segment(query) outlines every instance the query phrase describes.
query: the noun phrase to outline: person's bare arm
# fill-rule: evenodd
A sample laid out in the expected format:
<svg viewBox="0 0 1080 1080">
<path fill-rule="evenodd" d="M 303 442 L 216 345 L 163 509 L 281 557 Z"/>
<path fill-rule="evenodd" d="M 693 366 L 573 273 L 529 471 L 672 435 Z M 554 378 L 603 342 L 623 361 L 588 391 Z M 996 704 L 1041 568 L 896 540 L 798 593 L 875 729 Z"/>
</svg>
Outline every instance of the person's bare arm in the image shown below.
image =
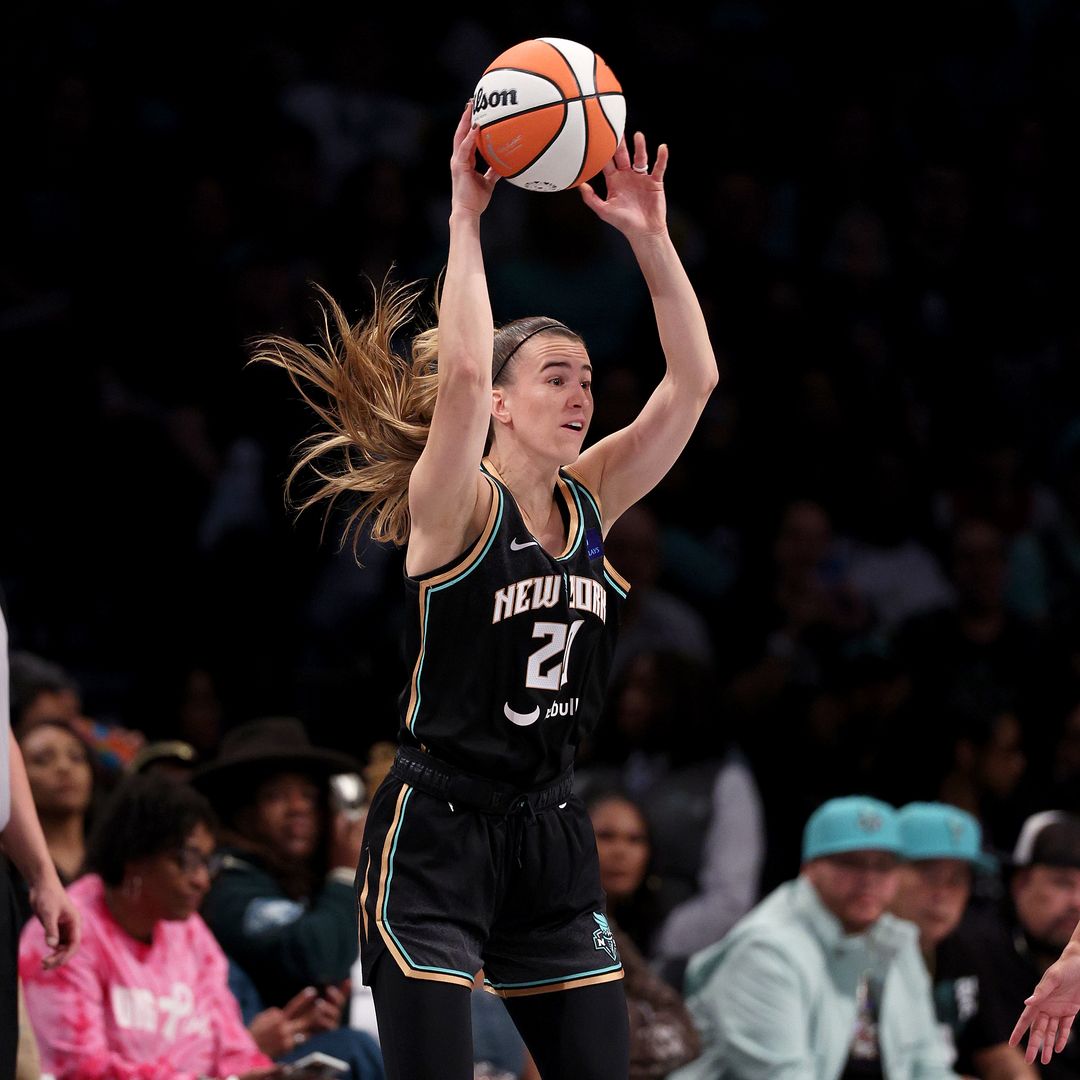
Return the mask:
<svg viewBox="0 0 1080 1080">
<path fill-rule="evenodd" d="M 699 301 L 669 235 L 663 182 L 668 160 L 667 145 L 661 145 L 650 173 L 647 167 L 647 150 L 643 134 L 635 134 L 634 164 L 624 143 L 604 170 L 608 198 L 602 200 L 587 183 L 580 186 L 584 201 L 599 217 L 621 231 L 630 244 L 650 292 L 659 335 L 667 366 L 664 376 L 635 420 L 583 452 L 572 468 L 582 481 L 599 496 L 607 530 L 625 510 L 649 492 L 665 476 L 684 448 L 718 379 L 717 365 Z"/>
<path fill-rule="evenodd" d="M 45 930 L 46 942 L 52 950 L 43 960 L 44 967 L 51 968 L 65 962 L 77 948 L 80 935 L 80 920 L 77 910 L 63 888 L 48 850 L 35 808 L 20 749 L 13 735 L 9 733 L 11 809 L 9 822 L 0 835 L 0 846 L 19 870 L 29 886 L 31 907 Z"/>
</svg>

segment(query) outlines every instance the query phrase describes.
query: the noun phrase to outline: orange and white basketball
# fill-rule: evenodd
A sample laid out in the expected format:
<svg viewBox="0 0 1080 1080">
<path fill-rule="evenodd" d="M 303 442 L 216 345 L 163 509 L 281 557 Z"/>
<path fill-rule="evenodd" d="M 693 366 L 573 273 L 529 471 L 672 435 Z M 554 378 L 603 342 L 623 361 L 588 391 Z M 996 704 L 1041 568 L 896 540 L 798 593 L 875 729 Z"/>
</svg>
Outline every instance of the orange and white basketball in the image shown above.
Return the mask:
<svg viewBox="0 0 1080 1080">
<path fill-rule="evenodd" d="M 620 85 L 602 58 L 583 44 L 555 37 L 525 41 L 503 52 L 485 71 L 476 88 L 473 101 L 473 119 L 478 128 L 478 149 L 494 171 L 514 184 L 530 190 L 555 191 L 572 188 L 595 176 L 613 155 L 625 128 L 626 106 Z"/>
</svg>

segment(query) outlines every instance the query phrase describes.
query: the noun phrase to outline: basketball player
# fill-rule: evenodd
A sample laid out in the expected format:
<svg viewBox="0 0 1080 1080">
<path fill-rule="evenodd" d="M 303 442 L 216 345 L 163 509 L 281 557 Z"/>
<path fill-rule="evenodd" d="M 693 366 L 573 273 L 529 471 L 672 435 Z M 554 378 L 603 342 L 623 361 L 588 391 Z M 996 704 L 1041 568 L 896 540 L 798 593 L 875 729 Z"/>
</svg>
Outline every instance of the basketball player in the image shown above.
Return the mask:
<svg viewBox="0 0 1080 1080">
<path fill-rule="evenodd" d="M 449 253 L 437 327 L 414 338 L 411 363 L 395 357 L 388 344 L 415 296 L 400 289 L 382 297 L 371 320 L 354 329 L 327 297 L 341 341 L 320 352 L 274 337 L 257 354 L 285 369 L 331 430 L 310 440 L 292 475 L 344 448 L 347 459 L 336 474 L 320 467 L 322 486 L 304 505 L 354 491 L 365 496 L 348 525 L 370 518 L 373 537 L 405 544 L 412 674 L 402 697 L 400 749 L 370 808 L 357 876 L 364 979 L 372 987 L 389 1078 L 460 1080 L 473 1076 L 469 996 L 477 970 L 505 1001 L 545 1080 L 625 1080 L 628 1069 L 627 1013 L 618 950 L 604 916 L 594 837 L 585 810 L 571 789 L 574 748 L 599 717 L 626 582 L 604 558 L 604 534 L 618 516 L 659 482 L 682 451 L 718 378 L 701 308 L 667 232 L 663 180 L 669 152 L 662 145 L 650 172 L 644 136 L 635 135 L 633 160 L 624 144 L 605 168 L 606 199 L 582 184 L 585 204 L 628 238 L 652 296 L 667 372 L 635 422 L 581 453 L 593 410 L 591 361 L 581 338 L 556 320 L 532 316 L 494 331 L 478 228 L 498 177 L 475 167 L 476 132 L 468 105 L 454 135 Z"/>
</svg>

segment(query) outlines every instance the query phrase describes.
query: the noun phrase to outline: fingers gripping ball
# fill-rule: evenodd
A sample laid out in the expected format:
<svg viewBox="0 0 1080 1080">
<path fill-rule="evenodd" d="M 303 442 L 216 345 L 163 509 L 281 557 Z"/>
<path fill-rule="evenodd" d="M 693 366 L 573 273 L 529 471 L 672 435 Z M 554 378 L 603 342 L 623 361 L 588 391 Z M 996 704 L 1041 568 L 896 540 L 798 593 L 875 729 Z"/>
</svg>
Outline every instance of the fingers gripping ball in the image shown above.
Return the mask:
<svg viewBox="0 0 1080 1080">
<path fill-rule="evenodd" d="M 474 92 L 473 119 L 478 128 L 478 149 L 495 172 L 517 186 L 536 191 L 556 191 L 575 187 L 596 175 L 614 154 L 625 126 L 626 106 L 620 85 L 602 58 L 586 46 L 562 38 L 542 38 L 523 42 L 502 53 L 486 70 Z"/>
</svg>

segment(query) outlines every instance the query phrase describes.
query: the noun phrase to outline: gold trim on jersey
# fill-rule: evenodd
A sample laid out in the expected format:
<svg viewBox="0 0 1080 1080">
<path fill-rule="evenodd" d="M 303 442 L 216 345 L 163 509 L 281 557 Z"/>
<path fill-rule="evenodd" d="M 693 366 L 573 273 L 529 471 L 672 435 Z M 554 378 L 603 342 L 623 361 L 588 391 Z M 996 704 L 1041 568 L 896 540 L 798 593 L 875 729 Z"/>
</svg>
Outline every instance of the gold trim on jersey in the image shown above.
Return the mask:
<svg viewBox="0 0 1080 1080">
<path fill-rule="evenodd" d="M 368 940 L 368 918 L 366 908 L 366 903 L 369 887 L 369 875 L 371 863 L 371 853 L 369 847 L 367 861 L 365 866 L 363 887 L 359 899 L 359 907 L 362 920 L 363 936 L 363 940 Z"/>
<path fill-rule="evenodd" d="M 574 466 L 570 465 L 564 467 L 563 471 L 575 481 L 586 493 L 591 499 L 595 505 L 601 526 L 603 528 L 603 507 L 599 496 L 588 484 L 584 482 Z"/>
<path fill-rule="evenodd" d="M 492 501 L 487 520 L 480 536 L 464 558 L 446 570 L 432 577 L 418 580 L 418 595 L 420 642 L 416 661 L 410 681 L 410 695 L 405 717 L 408 730 L 413 731 L 419 696 L 419 680 L 425 656 L 426 642 L 426 620 L 428 591 L 467 571 L 478 562 L 485 552 L 499 518 L 502 496 L 498 484 L 490 477 L 485 477 L 492 489 Z"/>
<path fill-rule="evenodd" d="M 576 980 L 571 979 L 566 981 L 539 986 L 505 989 L 499 989 L 485 982 L 484 991 L 503 998 L 514 997 L 532 996 L 545 993 L 560 991 L 619 980 L 624 978 L 624 970 L 620 969 L 606 974 L 588 978 Z"/>
<path fill-rule="evenodd" d="M 380 868 L 380 883 L 376 903 L 376 923 L 386 947 L 405 976 L 413 978 L 444 982 L 471 989 L 474 981 L 462 975 L 458 976 L 449 974 L 416 970 L 411 966 L 400 950 L 388 925 L 383 918 L 383 912 L 391 853 L 401 824 L 405 799 L 412 789 L 410 785 L 403 783 L 401 791 L 398 796 L 393 819 L 385 837 Z"/>
<path fill-rule="evenodd" d="M 603 562 L 604 567 L 607 572 L 613 579 L 625 592 L 629 592 L 631 585 L 612 565 L 605 555 Z"/>
</svg>

